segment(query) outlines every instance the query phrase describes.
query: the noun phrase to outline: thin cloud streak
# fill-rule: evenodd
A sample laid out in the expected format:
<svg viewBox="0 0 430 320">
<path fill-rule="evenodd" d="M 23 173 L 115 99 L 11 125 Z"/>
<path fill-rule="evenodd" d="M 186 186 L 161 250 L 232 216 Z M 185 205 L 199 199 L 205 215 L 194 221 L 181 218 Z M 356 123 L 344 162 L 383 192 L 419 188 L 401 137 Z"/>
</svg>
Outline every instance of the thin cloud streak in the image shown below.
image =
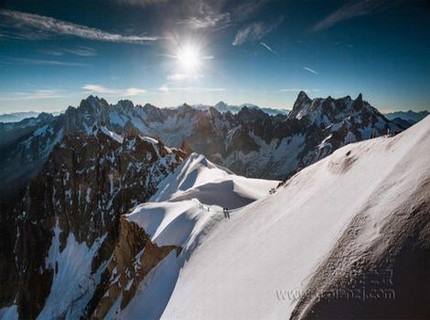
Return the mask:
<svg viewBox="0 0 430 320">
<path fill-rule="evenodd" d="M 67 53 L 78 56 L 85 57 L 97 56 L 98 54 L 96 50 L 90 47 L 78 47 L 70 49 L 64 48 L 62 50 Z"/>
<path fill-rule="evenodd" d="M 203 78 L 205 77 L 201 74 L 190 74 L 176 73 L 167 76 L 167 80 L 173 82 L 187 80 L 198 80 Z"/>
<path fill-rule="evenodd" d="M 297 93 L 301 91 L 308 92 L 319 92 L 322 90 L 320 89 L 312 89 L 296 88 L 285 88 L 280 90 L 282 92 L 286 92 Z"/>
<path fill-rule="evenodd" d="M 243 28 L 238 31 L 232 44 L 234 46 L 238 46 L 243 44 L 249 41 L 256 41 L 260 40 L 265 36 L 278 27 L 283 21 L 283 17 L 281 16 L 275 21 L 270 23 L 264 22 L 255 22 L 250 24 Z"/>
<path fill-rule="evenodd" d="M 264 42 L 260 42 L 260 46 L 261 45 L 269 51 L 275 55 L 279 56 L 279 54 L 269 46 L 265 43 Z"/>
<path fill-rule="evenodd" d="M 3 61 L 0 64 L 7 64 L 5 65 L 14 64 L 36 65 L 51 66 L 55 66 L 76 67 L 86 67 L 90 66 L 89 64 L 74 62 L 63 61 L 53 60 L 33 59 L 23 58 L 17 58 L 5 57 Z"/>
<path fill-rule="evenodd" d="M 165 93 L 173 91 L 178 92 L 178 91 L 185 92 L 223 92 L 227 90 L 224 88 L 214 88 L 194 87 L 170 87 L 166 84 L 165 84 L 158 88 L 158 90 Z"/>
<path fill-rule="evenodd" d="M 0 94 L 0 101 L 15 101 L 30 100 L 51 99 L 66 98 L 67 96 L 64 91 L 65 90 L 52 90 L 45 89 L 41 90 L 35 90 L 28 92 L 13 92 L 9 94 L 6 95 Z"/>
<path fill-rule="evenodd" d="M 57 19 L 50 17 L 10 10 L 0 10 L 0 15 L 9 20 L 14 27 L 23 31 L 27 39 L 40 39 L 41 36 L 46 37 L 53 34 L 58 35 L 62 35 L 73 36 L 90 40 L 111 42 L 134 43 L 142 44 L 146 42 L 155 41 L 159 39 L 158 37 L 144 36 L 135 35 L 127 36 L 119 34 L 110 33 L 102 30 L 81 25 Z M 31 33 L 35 30 L 42 31 L 45 35 Z"/>
<path fill-rule="evenodd" d="M 379 10 L 385 9 L 396 3 L 396 1 L 388 0 L 362 0 L 360 1 L 350 1 L 331 14 L 326 17 L 315 25 L 312 29 L 315 32 L 321 31 L 332 27 L 338 23 L 356 17 L 367 15 Z"/>
<path fill-rule="evenodd" d="M 118 89 L 108 88 L 100 85 L 92 84 L 87 84 L 82 87 L 82 90 L 83 88 L 85 94 L 100 94 L 112 96 L 137 96 L 142 95 L 146 93 L 146 90 L 139 88 L 132 88 L 134 87 L 123 89 Z"/>
<path fill-rule="evenodd" d="M 226 12 L 228 13 L 223 13 L 211 15 L 207 15 L 203 17 L 193 17 L 185 19 L 178 21 L 178 25 L 187 25 L 193 29 L 197 30 L 202 29 L 212 29 L 216 31 L 224 29 L 228 27 L 232 24 L 231 17 L 230 13 Z"/>
<path fill-rule="evenodd" d="M 258 11 L 262 9 L 262 7 L 269 1 L 267 0 L 248 0 L 243 3 L 236 6 L 232 11 L 232 15 L 233 15 L 235 19 L 241 21 L 246 20 L 255 15 Z"/>
<path fill-rule="evenodd" d="M 193 29 L 197 30 L 204 29 L 204 30 L 219 31 L 245 21 L 255 15 L 269 0 L 249 0 L 240 2 L 236 1 L 226 0 L 211 1 L 205 0 L 185 0 L 181 1 L 175 0 L 182 4 L 182 8 L 186 8 L 185 10 L 190 16 L 178 21 L 177 24 L 182 25 L 186 25 Z M 138 0 L 125 0 L 128 1 L 140 1 Z"/>
<path fill-rule="evenodd" d="M 175 73 L 177 74 L 168 75 L 167 78 L 168 81 L 179 81 L 184 80 L 188 78 L 188 75 L 179 73 Z"/>
<path fill-rule="evenodd" d="M 67 54 L 82 57 L 90 57 L 97 56 L 98 54 L 96 50 L 92 48 L 88 47 L 84 47 L 78 46 L 80 47 L 70 48 L 56 48 L 44 50 L 42 52 L 48 55 L 55 56 L 63 56 Z"/>
<path fill-rule="evenodd" d="M 312 69 L 308 67 L 303 67 L 303 69 L 313 74 L 317 75 L 319 73 L 313 69 Z"/>
</svg>

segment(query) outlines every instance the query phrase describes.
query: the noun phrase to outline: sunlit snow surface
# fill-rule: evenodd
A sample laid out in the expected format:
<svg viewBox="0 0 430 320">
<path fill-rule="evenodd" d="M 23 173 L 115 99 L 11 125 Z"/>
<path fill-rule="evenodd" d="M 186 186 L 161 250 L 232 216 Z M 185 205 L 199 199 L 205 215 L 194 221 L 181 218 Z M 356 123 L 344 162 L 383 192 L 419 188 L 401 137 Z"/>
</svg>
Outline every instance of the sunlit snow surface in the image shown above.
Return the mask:
<svg viewBox="0 0 430 320">
<path fill-rule="evenodd" d="M 428 156 L 430 152 L 430 116 L 408 130 L 392 138 L 380 138 L 349 145 L 336 151 L 333 155 L 301 171 L 274 194 L 268 195 L 268 190 L 276 184 L 268 181 L 263 187 L 245 179 L 243 184 L 232 175 L 233 188 L 225 188 L 224 181 L 228 174 L 217 172 L 206 159 L 194 156 L 166 181 L 158 194 L 153 197 L 152 201 L 137 208 L 128 218 L 142 226 L 156 243 L 181 245 L 184 249 L 178 257 L 171 253 L 155 268 L 141 285 L 136 295 L 122 312 L 119 318 L 214 319 L 238 319 L 289 318 L 297 301 L 291 300 L 279 301 L 276 290 L 297 290 L 304 289 L 318 266 L 328 254 L 354 217 L 364 215 L 370 222 L 365 224 L 365 230 L 354 245 L 361 248 L 378 235 L 380 226 L 387 214 L 407 200 L 418 184 L 429 177 Z M 261 192 L 260 199 L 241 208 L 232 211 L 230 220 L 224 220 L 221 208 L 225 206 L 236 207 L 246 197 L 252 198 L 246 191 Z M 205 196 L 200 196 L 196 190 L 204 190 L 209 189 Z"/>
</svg>

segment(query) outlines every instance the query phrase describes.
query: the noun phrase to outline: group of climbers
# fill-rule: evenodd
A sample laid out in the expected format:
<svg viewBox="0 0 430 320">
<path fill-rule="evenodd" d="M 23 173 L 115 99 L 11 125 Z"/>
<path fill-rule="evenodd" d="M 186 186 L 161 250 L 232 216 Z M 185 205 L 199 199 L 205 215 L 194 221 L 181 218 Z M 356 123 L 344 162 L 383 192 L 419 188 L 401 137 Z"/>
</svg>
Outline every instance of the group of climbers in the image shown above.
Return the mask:
<svg viewBox="0 0 430 320">
<path fill-rule="evenodd" d="M 226 219 L 230 219 L 230 210 L 227 208 L 223 208 L 223 212 L 225 220 Z M 199 205 L 199 209 L 204 210 L 210 211 L 210 207 L 209 206 L 205 207 L 204 205 L 200 203 Z"/>
</svg>

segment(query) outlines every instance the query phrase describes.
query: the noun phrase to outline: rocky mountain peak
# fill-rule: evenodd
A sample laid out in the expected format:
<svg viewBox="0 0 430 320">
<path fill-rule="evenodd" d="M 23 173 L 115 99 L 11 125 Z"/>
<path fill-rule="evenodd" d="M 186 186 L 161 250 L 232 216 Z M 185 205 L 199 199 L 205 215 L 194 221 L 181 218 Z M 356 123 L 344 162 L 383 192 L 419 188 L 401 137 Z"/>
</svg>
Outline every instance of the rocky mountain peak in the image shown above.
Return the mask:
<svg viewBox="0 0 430 320">
<path fill-rule="evenodd" d="M 360 93 L 356 99 L 354 100 L 353 105 L 353 109 L 358 111 L 359 110 L 363 109 L 364 106 L 362 94 Z"/>
<path fill-rule="evenodd" d="M 53 115 L 50 113 L 49 113 L 44 112 L 40 113 L 37 117 L 38 120 L 45 121 L 52 121 L 54 119 L 54 115 Z"/>
<path fill-rule="evenodd" d="M 312 101 L 309 97 L 304 91 L 300 91 L 291 111 L 288 116 L 291 119 L 297 118 L 301 118 L 301 114 L 306 111 L 304 110 L 309 107 L 312 102 Z"/>
<path fill-rule="evenodd" d="M 309 96 L 304 92 L 306 91 L 300 91 L 298 95 L 297 100 L 310 100 Z"/>
<path fill-rule="evenodd" d="M 269 117 L 266 113 L 261 110 L 262 109 L 246 106 L 244 106 L 239 112 L 237 115 L 240 120 L 243 121 L 249 121 L 253 122 L 256 120 L 265 118 Z"/>
<path fill-rule="evenodd" d="M 221 112 L 216 108 L 211 106 L 208 108 L 208 112 L 211 117 L 217 117 L 221 116 Z"/>
<path fill-rule="evenodd" d="M 104 99 L 97 96 L 90 95 L 90 96 L 85 99 L 82 100 L 78 108 L 78 109 L 82 110 L 91 114 L 99 115 L 102 112 L 109 107 L 109 106 L 108 102 Z"/>
<path fill-rule="evenodd" d="M 222 111 L 226 110 L 224 111 L 228 110 L 228 106 L 229 107 L 224 101 L 219 101 L 214 107 L 218 110 Z"/>
<path fill-rule="evenodd" d="M 120 107 L 126 109 L 130 111 L 132 111 L 135 107 L 132 101 L 128 100 L 121 100 L 115 105 L 118 107 Z"/>
</svg>

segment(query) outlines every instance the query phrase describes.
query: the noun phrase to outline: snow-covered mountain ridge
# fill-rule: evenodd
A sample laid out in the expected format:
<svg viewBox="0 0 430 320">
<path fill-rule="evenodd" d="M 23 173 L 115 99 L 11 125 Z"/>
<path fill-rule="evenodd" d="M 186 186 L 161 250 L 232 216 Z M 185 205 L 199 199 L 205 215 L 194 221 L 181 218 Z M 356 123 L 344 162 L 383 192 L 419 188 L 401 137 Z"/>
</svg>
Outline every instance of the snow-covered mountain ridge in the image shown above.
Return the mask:
<svg viewBox="0 0 430 320">
<path fill-rule="evenodd" d="M 182 244 L 184 238 L 179 239 L 168 235 L 184 234 L 184 225 L 194 226 L 185 230 L 186 245 L 179 255 L 169 255 L 150 273 L 150 277 L 139 286 L 135 295 L 124 309 L 116 305 L 114 318 L 132 318 L 199 319 L 324 318 L 377 317 L 427 318 L 429 314 L 426 304 L 426 284 L 430 279 L 430 216 L 430 168 L 427 161 L 430 151 L 430 117 L 400 134 L 390 138 L 384 137 L 342 147 L 327 158 L 304 169 L 286 182 L 276 193 L 268 195 L 231 213 L 231 219 L 224 223 L 215 223 L 209 218 L 211 214 L 200 207 L 181 205 L 168 207 L 165 202 L 144 204 L 126 217 L 135 222 L 163 244 Z M 356 295 L 333 299 L 333 292 L 351 292 Z M 367 282 L 360 286 L 360 279 L 367 276 Z M 384 294 L 377 297 L 371 295 L 376 292 Z M 206 214 L 206 220 L 199 218 L 202 214 Z"/>
</svg>

